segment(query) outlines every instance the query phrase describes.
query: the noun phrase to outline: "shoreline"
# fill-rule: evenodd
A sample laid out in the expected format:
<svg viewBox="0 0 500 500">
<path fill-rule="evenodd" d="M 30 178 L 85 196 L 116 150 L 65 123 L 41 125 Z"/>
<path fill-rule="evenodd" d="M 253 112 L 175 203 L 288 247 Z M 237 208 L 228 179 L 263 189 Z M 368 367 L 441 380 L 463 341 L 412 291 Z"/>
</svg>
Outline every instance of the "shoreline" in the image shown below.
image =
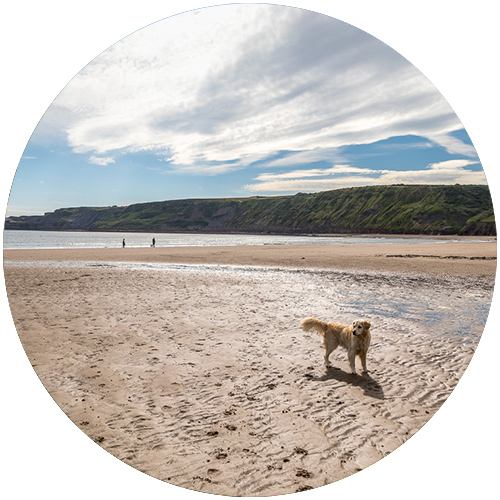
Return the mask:
<svg viewBox="0 0 500 500">
<path fill-rule="evenodd" d="M 179 264 L 216 264 L 303 268 L 312 268 L 369 271 L 389 271 L 403 273 L 425 273 L 456 276 L 495 275 L 496 267 L 496 241 L 479 242 L 455 241 L 447 241 L 443 244 L 427 243 L 411 244 L 387 243 L 319 245 L 311 244 L 289 245 L 260 245 L 185 247 L 155 247 L 53 249 L 4 249 L 3 255 L 6 265 L 10 261 L 92 261 L 160 263 Z"/>
</svg>

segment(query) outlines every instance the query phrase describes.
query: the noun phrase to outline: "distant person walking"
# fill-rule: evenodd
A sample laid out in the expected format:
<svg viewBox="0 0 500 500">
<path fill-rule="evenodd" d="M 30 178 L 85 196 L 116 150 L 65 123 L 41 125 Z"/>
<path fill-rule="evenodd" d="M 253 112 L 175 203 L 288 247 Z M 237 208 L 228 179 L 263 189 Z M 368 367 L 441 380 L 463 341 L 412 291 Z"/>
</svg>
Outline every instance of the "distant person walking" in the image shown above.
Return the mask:
<svg viewBox="0 0 500 500">
<path fill-rule="evenodd" d="M 122 243 L 122 248 L 125 248 L 126 244 L 125 242 L 125 238 L 123 238 Z"/>
<path fill-rule="evenodd" d="M 155 247 L 156 241 L 154 237 L 152 239 L 152 247 Z"/>
</svg>

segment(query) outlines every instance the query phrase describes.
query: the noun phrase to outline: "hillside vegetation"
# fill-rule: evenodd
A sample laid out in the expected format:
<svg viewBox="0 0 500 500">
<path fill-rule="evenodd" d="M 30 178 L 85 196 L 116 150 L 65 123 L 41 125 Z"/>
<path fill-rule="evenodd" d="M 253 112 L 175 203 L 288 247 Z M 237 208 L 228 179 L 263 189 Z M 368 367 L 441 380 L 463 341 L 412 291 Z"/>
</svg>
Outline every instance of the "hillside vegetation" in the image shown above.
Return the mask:
<svg viewBox="0 0 500 500">
<path fill-rule="evenodd" d="M 291 196 L 209 199 L 191 199 L 144 203 L 127 206 L 62 208 L 41 216 L 7 217 L 5 224 L 5 229 L 112 231 L 185 232 L 221 232 L 292 234 L 305 233 L 359 233 L 496 235 L 494 214 L 488 187 L 481 185 L 392 185 L 349 188 L 310 194 L 301 193 Z"/>
</svg>

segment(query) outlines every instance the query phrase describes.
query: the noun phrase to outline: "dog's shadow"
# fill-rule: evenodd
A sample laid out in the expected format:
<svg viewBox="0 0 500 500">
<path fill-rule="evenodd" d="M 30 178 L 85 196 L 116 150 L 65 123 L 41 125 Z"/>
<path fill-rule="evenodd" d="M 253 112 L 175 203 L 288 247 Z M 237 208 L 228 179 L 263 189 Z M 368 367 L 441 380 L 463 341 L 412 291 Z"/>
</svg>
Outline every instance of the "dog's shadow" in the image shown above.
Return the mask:
<svg viewBox="0 0 500 500">
<path fill-rule="evenodd" d="M 365 395 L 382 400 L 384 399 L 384 394 L 382 386 L 374 379 L 369 374 L 357 375 L 352 374 L 335 367 L 328 367 L 323 375 L 306 374 L 306 377 L 310 380 L 320 382 L 330 380 L 334 380 L 362 388 Z"/>
</svg>

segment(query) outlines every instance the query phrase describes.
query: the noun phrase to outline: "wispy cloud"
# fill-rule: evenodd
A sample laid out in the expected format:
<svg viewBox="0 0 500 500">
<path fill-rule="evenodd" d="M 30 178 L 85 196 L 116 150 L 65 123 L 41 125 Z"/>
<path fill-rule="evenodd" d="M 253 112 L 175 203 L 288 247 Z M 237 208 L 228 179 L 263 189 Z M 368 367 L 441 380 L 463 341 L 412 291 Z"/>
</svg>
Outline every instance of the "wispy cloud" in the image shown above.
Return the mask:
<svg viewBox="0 0 500 500">
<path fill-rule="evenodd" d="M 328 160 L 333 160 L 334 158 L 338 161 L 342 161 L 342 155 L 339 153 L 338 148 L 317 148 L 308 150 L 291 152 L 281 157 L 270 160 L 264 162 L 261 166 L 267 168 L 294 167 L 292 166 L 311 164 Z"/>
<path fill-rule="evenodd" d="M 372 143 L 390 137 L 410 134 L 425 137 L 452 152 L 471 157 L 476 156 L 473 148 L 449 134 L 463 127 L 450 107 L 425 77 L 398 54 L 376 39 L 349 25 L 325 16 L 298 9 L 267 5 L 226 5 L 177 16 L 157 23 L 124 39 L 98 57 L 70 82 L 47 112 L 37 132 L 42 137 L 53 137 L 55 131 L 64 136 L 74 152 L 93 155 L 91 163 L 107 166 L 115 153 L 146 151 L 164 152 L 175 169 L 219 174 L 264 159 L 279 151 L 297 151 L 288 160 L 288 165 L 321 160 L 344 145 Z M 286 161 L 278 158 L 272 166 L 280 166 Z"/>
<path fill-rule="evenodd" d="M 266 193 L 284 192 L 288 193 L 305 192 L 311 192 L 357 186 L 399 184 L 486 184 L 486 180 L 483 172 L 468 169 L 466 168 L 478 163 L 476 161 L 463 159 L 450 160 L 429 164 L 424 170 L 411 170 L 399 171 L 380 169 L 371 169 L 345 165 L 335 165 L 329 168 L 298 170 L 281 173 L 264 173 L 257 176 L 255 182 L 246 186 L 246 190 L 253 192 Z"/>
<path fill-rule="evenodd" d="M 110 164 L 114 164 L 116 160 L 112 157 L 101 157 L 93 155 L 89 157 L 88 162 L 95 165 L 102 166 L 106 166 Z"/>
<path fill-rule="evenodd" d="M 465 143 L 453 136 L 449 134 L 438 134 L 436 135 L 430 135 L 429 138 L 432 141 L 446 149 L 449 153 L 453 154 L 457 154 L 469 157 L 478 157 L 474 147 L 470 144 Z"/>
</svg>

